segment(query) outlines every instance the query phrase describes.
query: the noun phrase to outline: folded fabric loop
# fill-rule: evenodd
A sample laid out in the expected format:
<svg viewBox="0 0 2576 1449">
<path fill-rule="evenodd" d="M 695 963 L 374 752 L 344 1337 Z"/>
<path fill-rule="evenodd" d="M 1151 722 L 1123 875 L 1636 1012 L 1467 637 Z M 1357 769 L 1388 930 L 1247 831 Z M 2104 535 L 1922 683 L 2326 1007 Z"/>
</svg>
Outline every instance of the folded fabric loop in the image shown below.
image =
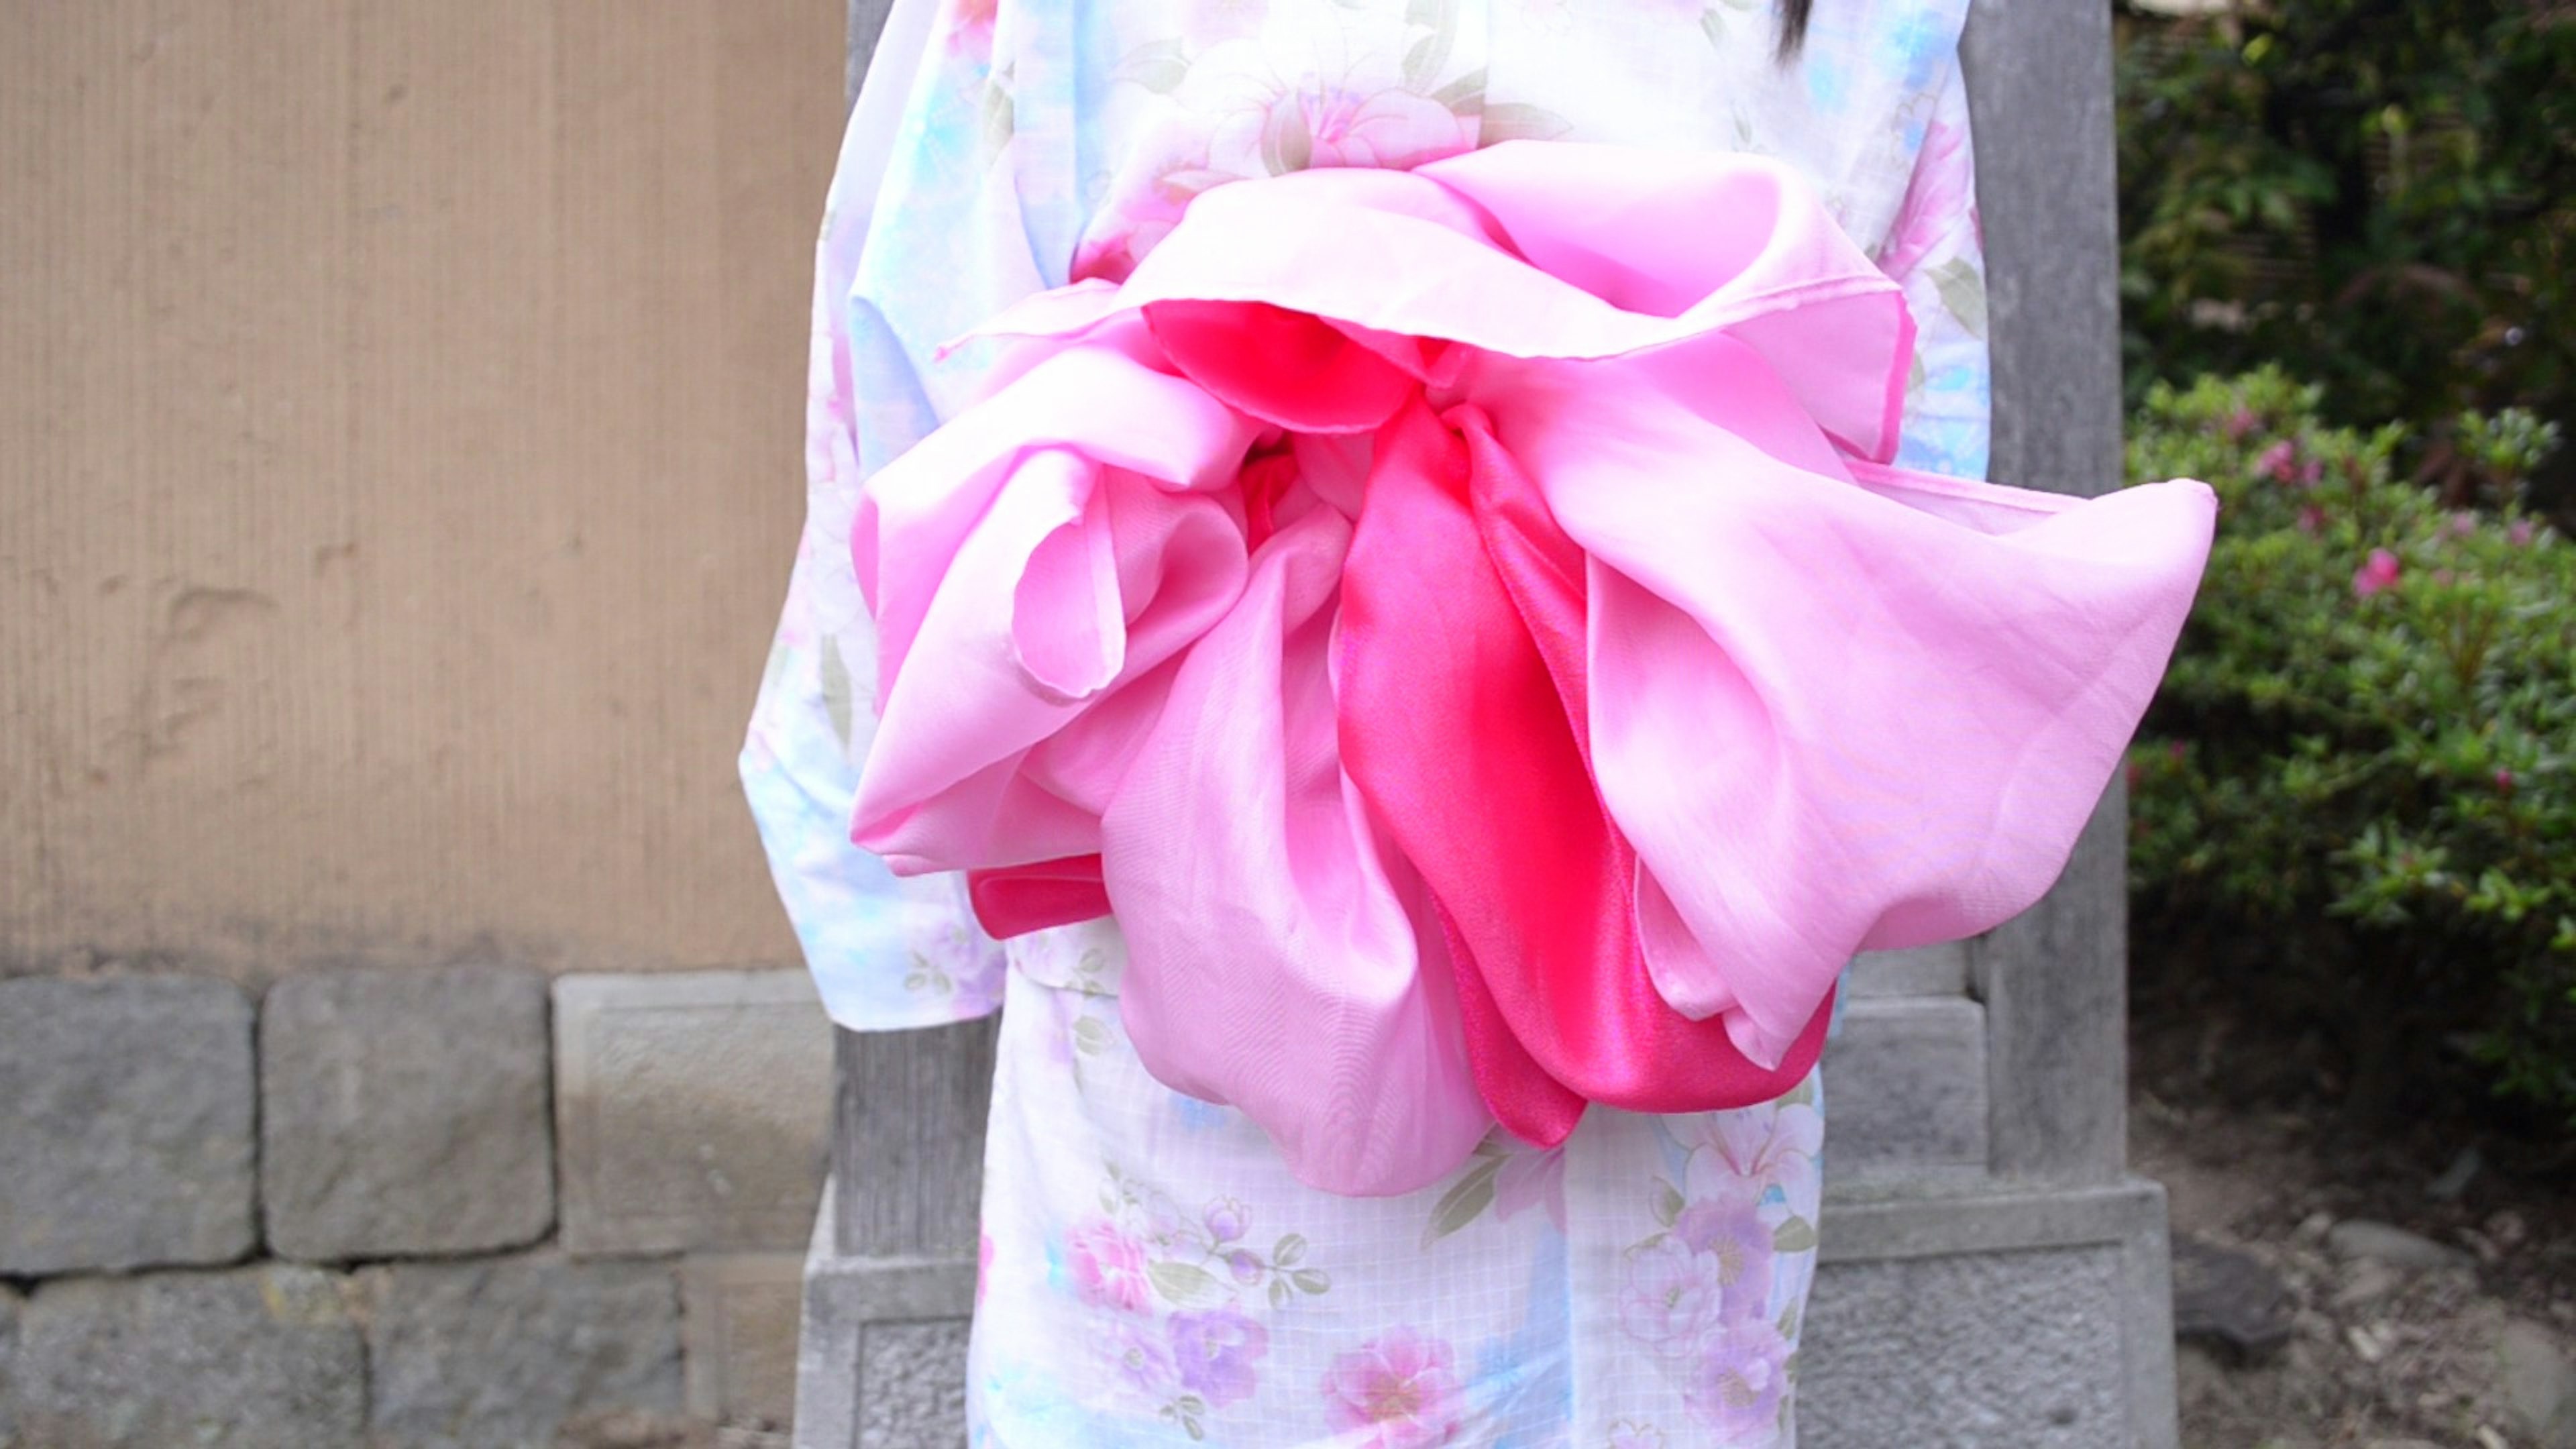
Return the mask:
<svg viewBox="0 0 2576 1449">
<path fill-rule="evenodd" d="M 1023 865 L 966 872 L 970 906 L 984 932 L 998 940 L 1110 916 L 1112 907 L 1104 888 L 1101 857 L 1096 854 Z"/>
<path fill-rule="evenodd" d="M 1146 306 L 1143 313 L 1166 357 L 1183 375 L 1229 405 L 1263 421 L 1302 433 L 1372 432 L 1418 389 L 1416 379 L 1384 356 L 1313 315 L 1258 303 L 1167 301 Z"/>
<path fill-rule="evenodd" d="M 1266 1128 L 1301 1181 L 1346 1195 L 1407 1191 L 1434 1181 L 1467 1156 L 1491 1125 L 1467 1070 L 1443 973 L 1424 968 L 1427 941 L 1418 915 L 1407 908 L 1376 832 L 1338 764 L 1328 650 L 1349 523 L 1333 510 L 1314 509 L 1264 544 L 1239 603 L 1183 662 L 1165 707 L 1103 819 L 1103 879 L 1130 948 L 1120 999 L 1123 1024 L 1142 1061 L 1175 1090 L 1238 1107 Z"/>
<path fill-rule="evenodd" d="M 1418 401 L 1380 436 L 1378 463 L 1343 578 L 1340 741 L 1344 766 L 1439 903 L 1457 958 L 1478 983 L 1461 991 L 1470 1056 L 1488 1105 L 1515 1134 L 1547 1146 L 1562 1140 L 1584 1100 L 1650 1113 L 1737 1107 L 1774 1099 L 1802 1078 L 1820 1050 L 1825 1002 L 1810 1009 L 1817 1029 L 1804 1054 L 1755 1064 L 1733 1045 L 1722 1022 L 1691 1021 L 1657 995 L 1640 961 L 1633 896 L 1637 857 L 1605 812 L 1587 766 L 1583 580 L 1574 554 L 1477 408 L 1454 410 L 1455 434 Z"/>
<path fill-rule="evenodd" d="M 1128 277 L 1035 297 L 983 329 L 1008 343 L 987 396 L 868 483 L 853 534 L 854 565 L 881 620 L 882 719 L 863 772 L 852 835 L 903 873 L 965 869 L 980 919 L 1001 935 L 1113 913 L 1129 943 L 1120 1008 L 1140 1060 L 1167 1085 L 1247 1112 L 1308 1184 L 1353 1194 L 1407 1192 L 1452 1172 L 1495 1121 L 1534 1144 L 1561 1142 L 1589 1103 L 1668 1113 L 1765 1101 L 1796 1083 L 1819 1052 L 1837 975 L 1854 951 L 1973 935 L 2029 905 L 2057 875 L 2164 668 L 2205 558 L 2215 502 L 2198 483 L 2163 483 L 2088 502 L 1891 469 L 1912 333 L 1902 301 L 1785 165 L 1517 142 L 1405 172 L 1313 171 L 1208 191 Z"/>
</svg>

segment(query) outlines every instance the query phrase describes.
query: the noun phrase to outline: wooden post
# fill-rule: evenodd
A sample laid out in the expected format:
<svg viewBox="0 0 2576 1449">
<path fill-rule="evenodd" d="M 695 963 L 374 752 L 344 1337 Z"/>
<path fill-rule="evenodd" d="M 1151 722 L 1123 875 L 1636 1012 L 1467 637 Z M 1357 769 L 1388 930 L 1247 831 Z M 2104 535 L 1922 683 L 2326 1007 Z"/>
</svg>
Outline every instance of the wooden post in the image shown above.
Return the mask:
<svg viewBox="0 0 2576 1449">
<path fill-rule="evenodd" d="M 2102 4 L 1977 1 L 1963 42 L 1985 239 L 1992 371 L 1993 478 L 2001 482 L 2090 496 L 2119 487 L 2122 470 L 2117 231 L 2110 10 Z M 2057 1181 L 2116 1182 L 2125 1168 L 2125 796 L 2116 780 L 2057 886 L 2033 909 L 1973 944 L 1972 979 L 1989 1017 L 1990 1168 L 1998 1175 Z"/>
</svg>

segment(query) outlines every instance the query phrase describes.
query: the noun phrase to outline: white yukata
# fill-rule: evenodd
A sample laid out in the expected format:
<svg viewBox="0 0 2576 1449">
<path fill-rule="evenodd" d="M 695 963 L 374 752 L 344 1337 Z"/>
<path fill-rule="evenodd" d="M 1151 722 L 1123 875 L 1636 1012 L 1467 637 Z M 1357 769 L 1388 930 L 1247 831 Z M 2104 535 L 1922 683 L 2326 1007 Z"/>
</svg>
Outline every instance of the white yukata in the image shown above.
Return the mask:
<svg viewBox="0 0 2576 1449">
<path fill-rule="evenodd" d="M 1957 40 L 1968 0 L 1819 0 L 1803 53 L 1782 66 L 1767 0 L 897 0 L 850 128 L 821 236 L 809 404 L 809 520 L 743 758 L 743 775 L 782 893 L 833 1019 L 856 1031 L 939 1025 L 1005 1010 L 987 1157 L 978 1304 L 968 1378 L 969 1434 L 976 1445 L 1464 1446 L 1763 1446 L 1793 1443 L 1797 1337 L 1814 1266 L 1822 1119 L 1816 1079 L 1766 1107 L 1658 1119 L 1594 1108 L 1560 1150 L 1536 1151 L 1499 1132 L 1451 1179 L 1402 1198 L 1341 1198 L 1299 1184 L 1247 1118 L 1162 1087 L 1125 1042 L 1117 1010 L 1121 938 L 1106 921 L 993 944 L 977 930 L 954 877 L 899 880 L 848 842 L 853 792 L 874 728 L 875 645 L 847 548 L 860 481 L 936 427 L 970 397 L 990 351 L 939 347 L 1024 296 L 1081 277 L 1121 278 L 1199 192 L 1228 181 L 1317 166 L 1407 167 L 1515 136 L 1772 154 L 1799 167 L 1845 229 L 1902 284 L 1919 329 L 1900 463 L 1982 477 L 1988 408 L 1982 272 Z"/>
</svg>

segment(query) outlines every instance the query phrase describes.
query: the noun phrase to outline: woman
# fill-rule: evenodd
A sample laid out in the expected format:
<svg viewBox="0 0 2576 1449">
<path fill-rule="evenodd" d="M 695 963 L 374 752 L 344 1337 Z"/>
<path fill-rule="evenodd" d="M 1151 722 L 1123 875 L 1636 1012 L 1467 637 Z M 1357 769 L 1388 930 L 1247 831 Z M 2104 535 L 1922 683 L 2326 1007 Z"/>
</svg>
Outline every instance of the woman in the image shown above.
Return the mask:
<svg viewBox="0 0 2576 1449">
<path fill-rule="evenodd" d="M 836 1022 L 878 1031 L 967 1020 L 1006 1005 L 989 1143 L 968 1415 L 977 1444 L 1760 1446 L 1793 1443 L 1798 1337 L 1815 1258 L 1823 1100 L 1813 1074 L 1761 1105 L 1673 1116 L 1593 1110 L 1553 1149 L 1496 1130 L 1439 1180 L 1395 1196 L 1351 1196 L 1310 1187 L 1250 1116 L 1173 1090 L 1148 1071 L 1121 1020 L 1122 937 L 1106 920 L 987 941 L 953 875 L 897 878 L 849 842 L 853 802 L 876 727 L 877 642 L 849 554 L 861 483 L 961 411 L 989 383 L 1002 343 L 943 347 L 1033 294 L 1082 279 L 1122 282 L 1171 233 L 1195 198 L 1232 183 L 1321 167 L 1412 169 L 1513 138 L 1769 155 L 1801 173 L 1842 231 L 1900 285 L 1916 331 L 1899 463 L 1981 477 L 1988 436 L 1981 258 L 1957 40 L 1968 0 L 1803 0 L 1779 14 L 1761 0 L 898 0 L 852 123 L 821 239 L 809 423 L 811 515 L 744 760 L 744 777 L 784 896 Z"/>
</svg>

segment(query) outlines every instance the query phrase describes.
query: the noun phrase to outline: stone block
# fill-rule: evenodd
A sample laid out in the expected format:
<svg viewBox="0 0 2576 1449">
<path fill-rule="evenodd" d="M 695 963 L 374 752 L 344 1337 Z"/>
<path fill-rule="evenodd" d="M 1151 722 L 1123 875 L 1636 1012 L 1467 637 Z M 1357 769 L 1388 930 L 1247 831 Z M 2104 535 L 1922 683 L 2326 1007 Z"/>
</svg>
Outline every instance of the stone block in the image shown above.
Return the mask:
<svg viewBox="0 0 2576 1449">
<path fill-rule="evenodd" d="M 24 1301 L 12 1290 L 0 1286 L 0 1446 L 18 1445 L 16 1410 L 18 1399 L 14 1371 L 20 1317 Z"/>
<path fill-rule="evenodd" d="M 1919 1177 L 1828 1189 L 1822 1216 L 1822 1265 L 1802 1348 L 1802 1446 L 1882 1445 L 2130 1449 L 2175 1449 L 2177 1437 L 2173 1324 L 2164 1194 L 2155 1184 L 2134 1178 L 2095 1186 L 2049 1187 L 1990 1179 L 1959 1181 Z"/>
<path fill-rule="evenodd" d="M 2106 1449 L 2138 1443 L 2129 1414 L 2125 1281 L 2118 1247 L 2097 1245 L 2027 1251 L 1827 1264 L 1819 1273 L 1802 1336 L 1799 1420 L 1801 1449 L 1877 1449 L 1896 1443 L 1915 1449 Z"/>
<path fill-rule="evenodd" d="M 2354 1218 L 2335 1223 L 2328 1232 L 2328 1245 L 2342 1257 L 2374 1260 L 2402 1269 L 2467 1271 L 2475 1266 L 2476 1258 L 2466 1252 L 2383 1222 Z"/>
<path fill-rule="evenodd" d="M 62 1279 L 42 1287 L 23 1310 L 14 1374 L 19 1434 L 29 1449 L 164 1449 L 178 1445 L 228 1449 L 352 1449 L 365 1443 L 365 1358 L 361 1337 L 344 1295 L 345 1279 L 303 1266 L 271 1265 L 238 1271 L 152 1274 L 131 1279 Z"/>
<path fill-rule="evenodd" d="M 2288 1290 L 2280 1274 L 2256 1255 L 2182 1234 L 2174 1234 L 2171 1243 L 2174 1309 L 2177 1340 L 2213 1350 L 2227 1363 L 2245 1365 L 2272 1361 L 2289 1345 L 2294 1327 Z"/>
<path fill-rule="evenodd" d="M 853 1446 L 951 1446 L 964 1443 L 965 1354 L 977 1270 L 972 1259 L 843 1256 L 833 1248 L 831 1192 L 828 1188 L 805 1261 L 796 1389 L 794 1449 L 849 1449 Z"/>
<path fill-rule="evenodd" d="M 233 984 L 208 978 L 164 976 L 87 979 L 26 978 L 0 983 L 0 1274 L 36 1276 L 90 1270 L 230 1262 L 249 1252 L 255 1240 L 253 1029 L 250 1003 Z"/>
<path fill-rule="evenodd" d="M 803 1258 L 790 1252 L 692 1258 L 681 1269 L 687 1404 L 692 1415 L 729 1425 L 785 1428 L 793 1417 Z"/>
<path fill-rule="evenodd" d="M 417 971 L 330 971 L 288 977 L 267 992 L 261 1024 L 261 1187 L 268 1242 L 282 1256 L 321 1261 L 482 1251 L 526 1245 L 544 1236 L 553 1218 L 546 985 L 540 974 L 496 966 Z"/>
<path fill-rule="evenodd" d="M 964 1444 L 964 1394 L 967 1344 L 974 1283 L 974 1264 L 941 1260 L 835 1258 L 821 1247 L 808 1259 L 799 1350 L 794 1444 L 797 1449 L 846 1449 L 850 1446 L 951 1446 Z"/>
<path fill-rule="evenodd" d="M 554 982 L 562 1243 L 574 1253 L 597 1254 L 797 1247 L 813 1220 L 826 1158 L 832 1083 L 831 1029 L 804 971 L 564 976 Z"/>
<path fill-rule="evenodd" d="M 370 1449 L 550 1449 L 568 1426 L 623 1415 L 678 1416 L 683 1395 L 678 1295 L 669 1265 L 649 1262 L 577 1262 L 550 1254 L 452 1264 L 407 1264 L 368 1269 L 360 1277 L 373 1316 L 367 1382 Z"/>
<path fill-rule="evenodd" d="M 1970 967 L 1967 942 L 1962 941 L 1902 950 L 1866 953 L 1855 959 L 1845 978 L 1847 992 L 1856 1000 L 1896 996 L 1959 996 L 1967 993 Z"/>
<path fill-rule="evenodd" d="M 1986 1163 L 1989 1115 L 1985 1026 L 1982 1008 L 1964 997 L 1855 999 L 1824 1056 L 1823 1085 L 1827 1124 L 1823 1165 L 1829 1180 L 1858 1180 L 1904 1173 L 1980 1173 Z"/>
<path fill-rule="evenodd" d="M 875 1324 L 861 1341 L 860 1381 L 862 1389 L 858 1442 L 862 1449 L 963 1449 L 966 1444 L 964 1390 L 969 1324 L 955 1319 Z"/>
<path fill-rule="evenodd" d="M 2530 1320 L 2508 1320 L 2497 1337 L 2494 1370 L 2495 1396 L 2502 1401 L 2509 1419 L 2508 1427 L 2540 1449 L 2576 1449 L 2576 1358 L 2550 1329 Z"/>
</svg>

